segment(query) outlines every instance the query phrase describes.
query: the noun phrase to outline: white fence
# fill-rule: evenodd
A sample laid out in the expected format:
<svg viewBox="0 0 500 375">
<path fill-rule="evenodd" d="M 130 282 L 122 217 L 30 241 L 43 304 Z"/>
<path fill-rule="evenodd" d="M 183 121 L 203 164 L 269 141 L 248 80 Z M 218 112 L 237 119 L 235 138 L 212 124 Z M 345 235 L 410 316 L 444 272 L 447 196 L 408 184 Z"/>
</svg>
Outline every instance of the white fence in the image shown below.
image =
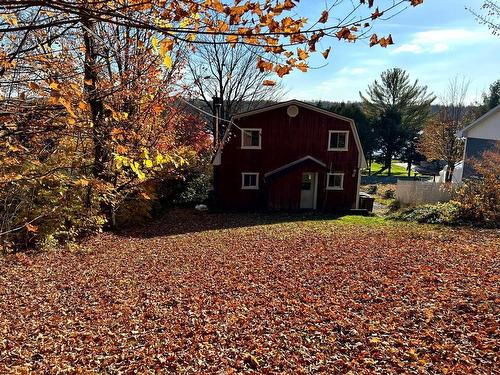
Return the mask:
<svg viewBox="0 0 500 375">
<path fill-rule="evenodd" d="M 403 206 L 408 205 L 415 205 L 431 203 L 444 202 L 449 201 L 451 198 L 454 190 L 457 186 L 450 187 L 450 184 L 445 184 L 437 182 L 427 181 L 398 180 L 397 183 L 396 194 L 396 198 Z"/>
</svg>

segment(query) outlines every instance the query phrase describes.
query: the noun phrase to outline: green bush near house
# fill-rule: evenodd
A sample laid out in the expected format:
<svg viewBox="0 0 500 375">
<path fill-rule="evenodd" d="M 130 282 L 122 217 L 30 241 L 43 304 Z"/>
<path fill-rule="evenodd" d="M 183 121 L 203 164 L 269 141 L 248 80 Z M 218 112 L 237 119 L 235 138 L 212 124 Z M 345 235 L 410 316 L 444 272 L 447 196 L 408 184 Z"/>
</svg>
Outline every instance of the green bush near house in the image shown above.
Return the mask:
<svg viewBox="0 0 500 375">
<path fill-rule="evenodd" d="M 455 225 L 460 223 L 461 211 L 461 205 L 459 202 L 451 201 L 450 202 L 434 204 L 430 204 L 414 207 L 404 209 L 390 216 L 390 219 L 413 222 L 435 224 Z"/>
<path fill-rule="evenodd" d="M 211 183 L 211 177 L 209 173 L 201 173 L 198 175 L 194 176 L 187 181 L 184 191 L 174 200 L 174 203 L 180 205 L 192 205 L 206 202 L 208 198 L 208 194 Z"/>
</svg>

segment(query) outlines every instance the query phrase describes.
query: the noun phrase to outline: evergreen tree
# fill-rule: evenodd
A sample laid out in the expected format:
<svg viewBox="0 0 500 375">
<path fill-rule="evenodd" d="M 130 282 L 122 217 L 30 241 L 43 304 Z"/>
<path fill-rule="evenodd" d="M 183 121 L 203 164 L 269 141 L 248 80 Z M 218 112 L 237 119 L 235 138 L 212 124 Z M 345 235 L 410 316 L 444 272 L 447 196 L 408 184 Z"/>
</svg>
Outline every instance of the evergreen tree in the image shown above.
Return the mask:
<svg viewBox="0 0 500 375">
<path fill-rule="evenodd" d="M 489 87 L 489 91 L 483 94 L 483 103 L 481 107 L 481 111 L 480 116 L 488 112 L 499 105 L 500 105 L 500 79 L 492 83 Z"/>
<path fill-rule="evenodd" d="M 370 121 L 373 121 L 380 150 L 383 152 L 384 169 L 388 169 L 388 174 L 391 175 L 391 163 L 394 156 L 405 151 L 405 155 L 414 155 L 409 150 L 415 148 L 415 140 L 419 135 L 426 120 L 430 116 L 431 104 L 436 98 L 427 92 L 427 86 L 420 86 L 418 80 L 411 83 L 407 72 L 399 68 L 394 68 L 381 73 L 381 81 L 375 80 L 368 88 L 365 95 L 360 92 L 364 110 Z M 410 170 L 412 160 L 407 160 Z"/>
</svg>

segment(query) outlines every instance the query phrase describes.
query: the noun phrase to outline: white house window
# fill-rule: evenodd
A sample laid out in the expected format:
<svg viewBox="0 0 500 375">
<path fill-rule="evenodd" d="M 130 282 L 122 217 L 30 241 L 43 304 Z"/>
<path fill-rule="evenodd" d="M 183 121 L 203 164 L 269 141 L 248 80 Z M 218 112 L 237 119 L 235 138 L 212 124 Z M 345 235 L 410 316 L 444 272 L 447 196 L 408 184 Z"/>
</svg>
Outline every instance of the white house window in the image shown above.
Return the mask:
<svg viewBox="0 0 500 375">
<path fill-rule="evenodd" d="M 329 151 L 347 151 L 348 147 L 349 131 L 329 131 L 328 150 Z"/>
<path fill-rule="evenodd" d="M 327 176 L 327 190 L 343 190 L 344 173 L 328 173 Z"/>
<path fill-rule="evenodd" d="M 242 189 L 251 190 L 258 190 L 259 186 L 259 174 L 257 173 L 242 173 Z"/>
<path fill-rule="evenodd" d="M 241 129 L 242 135 L 241 137 L 242 141 L 241 148 L 244 149 L 261 149 L 261 136 L 262 130 L 260 129 L 250 129 L 246 128 L 248 129 Z"/>
</svg>

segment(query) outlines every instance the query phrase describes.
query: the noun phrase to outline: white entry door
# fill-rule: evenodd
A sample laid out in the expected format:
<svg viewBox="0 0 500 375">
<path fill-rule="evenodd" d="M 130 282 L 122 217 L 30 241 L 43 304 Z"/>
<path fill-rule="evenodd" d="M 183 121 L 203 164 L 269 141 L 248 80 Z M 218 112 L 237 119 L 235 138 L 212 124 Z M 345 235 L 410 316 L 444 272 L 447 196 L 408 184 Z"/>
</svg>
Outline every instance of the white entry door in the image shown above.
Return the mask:
<svg viewBox="0 0 500 375">
<path fill-rule="evenodd" d="M 306 172 L 302 174 L 301 189 L 301 196 L 300 209 L 316 209 L 317 184 L 317 173 L 310 172 Z"/>
</svg>

